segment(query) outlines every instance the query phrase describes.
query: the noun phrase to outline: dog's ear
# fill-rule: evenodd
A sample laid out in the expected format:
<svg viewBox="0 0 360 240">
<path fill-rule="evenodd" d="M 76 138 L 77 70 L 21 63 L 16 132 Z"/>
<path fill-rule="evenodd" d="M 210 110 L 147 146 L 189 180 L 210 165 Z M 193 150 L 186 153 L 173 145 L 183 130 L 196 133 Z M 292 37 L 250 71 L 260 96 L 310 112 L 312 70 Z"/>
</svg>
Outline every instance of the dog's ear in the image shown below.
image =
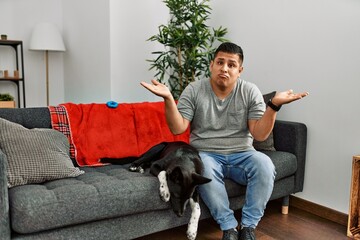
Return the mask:
<svg viewBox="0 0 360 240">
<path fill-rule="evenodd" d="M 168 172 L 169 177 L 173 182 L 178 183 L 182 183 L 183 181 L 183 175 L 181 170 L 180 167 L 175 167 L 169 174 Z"/>
<path fill-rule="evenodd" d="M 196 173 L 192 173 L 193 184 L 196 185 L 200 185 L 205 184 L 211 181 L 211 179 L 204 177 L 201 175 Z"/>
</svg>

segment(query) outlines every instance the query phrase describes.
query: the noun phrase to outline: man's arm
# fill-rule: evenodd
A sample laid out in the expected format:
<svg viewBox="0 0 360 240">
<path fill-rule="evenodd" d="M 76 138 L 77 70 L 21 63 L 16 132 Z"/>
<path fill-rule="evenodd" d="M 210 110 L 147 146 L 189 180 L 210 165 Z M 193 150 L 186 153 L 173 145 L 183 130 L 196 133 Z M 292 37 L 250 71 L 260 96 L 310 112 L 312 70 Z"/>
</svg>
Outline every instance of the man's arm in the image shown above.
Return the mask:
<svg viewBox="0 0 360 240">
<path fill-rule="evenodd" d="M 277 111 L 267 106 L 265 113 L 260 119 L 256 120 L 249 120 L 248 123 L 249 130 L 253 137 L 258 141 L 263 141 L 267 139 L 273 128 L 276 119 Z M 281 105 L 290 103 L 297 100 L 301 99 L 309 94 L 308 92 L 299 93 L 295 93 L 291 90 L 287 90 L 289 91 L 281 92 L 276 94 L 271 101 L 275 106 L 280 107 Z"/>
<path fill-rule="evenodd" d="M 147 83 L 145 82 L 141 82 L 140 84 L 147 89 L 156 95 L 161 97 L 164 99 L 165 107 L 165 114 L 167 122 L 168 125 L 171 132 L 176 135 L 185 132 L 189 125 L 190 121 L 182 117 L 182 116 L 178 110 L 177 107 L 176 103 L 169 89 L 163 84 L 162 84 L 155 80 L 151 80 L 152 84 Z"/>
</svg>

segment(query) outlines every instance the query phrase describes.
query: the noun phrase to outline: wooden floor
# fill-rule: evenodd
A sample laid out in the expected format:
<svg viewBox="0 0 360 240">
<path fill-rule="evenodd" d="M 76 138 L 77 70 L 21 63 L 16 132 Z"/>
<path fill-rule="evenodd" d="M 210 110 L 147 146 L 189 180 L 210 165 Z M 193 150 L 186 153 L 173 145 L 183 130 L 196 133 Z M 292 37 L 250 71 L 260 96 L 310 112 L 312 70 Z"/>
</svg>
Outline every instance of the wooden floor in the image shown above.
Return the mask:
<svg viewBox="0 0 360 240">
<path fill-rule="evenodd" d="M 264 216 L 256 230 L 256 236 L 257 240 L 334 240 L 351 239 L 346 236 L 346 226 L 341 225 L 308 213 L 294 207 L 289 207 L 289 215 L 281 215 L 281 203 L 276 201 L 269 202 Z M 218 240 L 222 238 L 222 233 L 213 219 L 207 219 L 200 221 L 199 226 L 197 240 Z M 177 228 L 157 233 L 140 238 L 136 240 L 186 240 L 186 226 L 182 226 Z M 236 217 L 240 220 L 241 212 L 236 212 Z"/>
</svg>

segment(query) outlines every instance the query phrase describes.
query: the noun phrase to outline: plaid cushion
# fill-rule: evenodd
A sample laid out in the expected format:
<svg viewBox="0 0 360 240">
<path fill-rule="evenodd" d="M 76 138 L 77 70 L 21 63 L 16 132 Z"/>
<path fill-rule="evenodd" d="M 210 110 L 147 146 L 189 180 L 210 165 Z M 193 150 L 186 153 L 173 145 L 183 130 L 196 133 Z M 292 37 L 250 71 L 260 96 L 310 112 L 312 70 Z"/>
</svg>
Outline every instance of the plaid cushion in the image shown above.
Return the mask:
<svg viewBox="0 0 360 240">
<path fill-rule="evenodd" d="M 0 148 L 6 154 L 8 165 L 7 169 L 8 181 L 8 188 L 31 183 L 39 183 L 50 180 L 69 177 L 77 177 L 85 172 L 75 167 L 69 157 L 69 143 L 66 137 L 61 133 L 52 129 L 28 129 L 19 124 L 14 123 L 0 118 Z"/>
<path fill-rule="evenodd" d="M 60 106 L 50 106 L 48 107 L 50 114 L 51 118 L 51 122 L 52 128 L 64 134 L 68 139 L 70 146 L 70 156 L 71 158 L 75 158 L 75 146 L 74 146 L 71 134 L 70 127 L 67 114 L 66 109 L 64 106 L 58 105 Z"/>
</svg>

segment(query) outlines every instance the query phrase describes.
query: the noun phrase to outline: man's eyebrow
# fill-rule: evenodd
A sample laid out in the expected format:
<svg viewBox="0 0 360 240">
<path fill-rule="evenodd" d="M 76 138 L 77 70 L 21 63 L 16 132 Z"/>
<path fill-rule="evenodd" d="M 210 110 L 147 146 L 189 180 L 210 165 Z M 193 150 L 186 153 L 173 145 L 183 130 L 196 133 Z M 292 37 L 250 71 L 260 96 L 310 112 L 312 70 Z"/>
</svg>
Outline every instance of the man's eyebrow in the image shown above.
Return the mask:
<svg viewBox="0 0 360 240">
<path fill-rule="evenodd" d="M 231 59 L 229 59 L 228 62 L 234 64 L 239 64 L 238 61 Z M 226 59 L 221 57 L 219 57 L 214 60 L 218 61 L 226 61 Z"/>
<path fill-rule="evenodd" d="M 238 62 L 236 60 L 230 59 L 227 61 L 232 62 Z M 216 59 L 219 60 L 223 60 L 223 61 L 227 59 L 223 58 L 219 57 L 219 58 Z"/>
<path fill-rule="evenodd" d="M 228 60 L 229 63 L 237 65 L 239 64 L 238 61 L 234 60 L 230 60 L 232 59 Z"/>
</svg>

